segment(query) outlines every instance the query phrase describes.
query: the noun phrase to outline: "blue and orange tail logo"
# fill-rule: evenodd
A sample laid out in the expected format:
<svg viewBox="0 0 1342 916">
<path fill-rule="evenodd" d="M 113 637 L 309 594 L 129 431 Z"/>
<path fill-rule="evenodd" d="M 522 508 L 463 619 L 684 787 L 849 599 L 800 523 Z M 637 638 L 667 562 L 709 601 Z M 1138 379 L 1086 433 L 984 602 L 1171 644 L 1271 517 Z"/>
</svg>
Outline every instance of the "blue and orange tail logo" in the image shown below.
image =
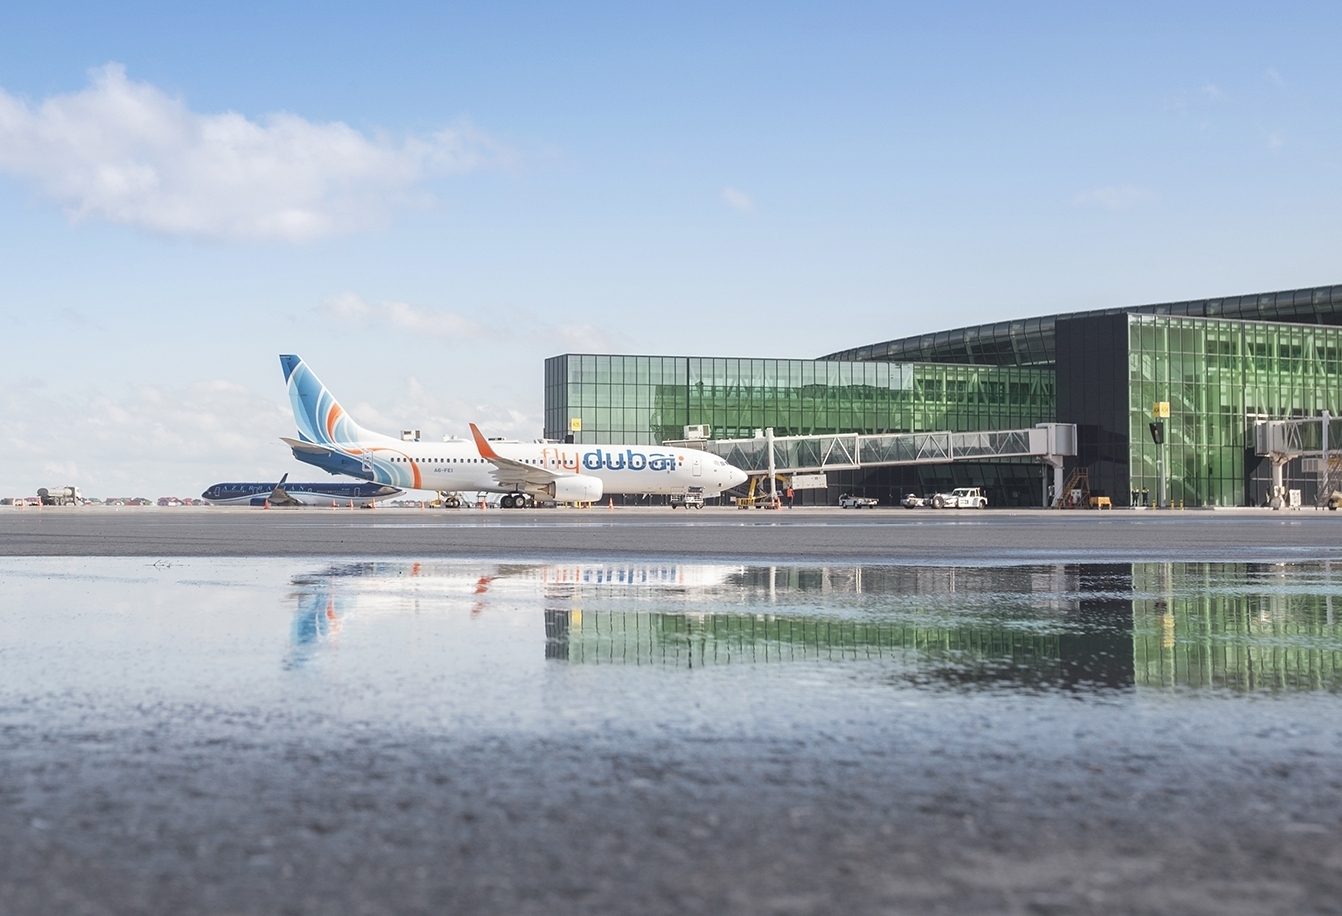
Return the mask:
<svg viewBox="0 0 1342 916">
<path fill-rule="evenodd" d="M 343 409 L 327 389 L 298 355 L 280 355 L 291 403 L 300 436 L 314 443 L 330 446 L 345 446 L 356 445 L 366 438 L 366 433 Z"/>
</svg>

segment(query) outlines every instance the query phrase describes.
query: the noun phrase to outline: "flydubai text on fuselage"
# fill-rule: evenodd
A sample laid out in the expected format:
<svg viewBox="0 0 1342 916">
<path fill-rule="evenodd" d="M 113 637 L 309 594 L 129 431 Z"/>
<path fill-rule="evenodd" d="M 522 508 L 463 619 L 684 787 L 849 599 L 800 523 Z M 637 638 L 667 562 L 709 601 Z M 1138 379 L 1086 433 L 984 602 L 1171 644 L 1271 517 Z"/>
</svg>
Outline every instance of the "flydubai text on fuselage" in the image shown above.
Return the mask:
<svg viewBox="0 0 1342 916">
<path fill-rule="evenodd" d="M 395 487 L 432 490 L 519 493 L 564 502 L 591 502 L 611 493 L 681 494 L 698 487 L 708 496 L 746 482 L 748 475 L 716 456 L 700 451 L 651 446 L 605 445 L 571 445 L 546 442 L 526 443 L 485 439 L 472 423 L 473 441 L 453 440 L 439 443 L 406 441 L 363 429 L 346 413 L 298 355 L 280 356 L 299 433 L 299 440 L 285 439 L 298 459 L 334 473 L 351 475 Z"/>
</svg>

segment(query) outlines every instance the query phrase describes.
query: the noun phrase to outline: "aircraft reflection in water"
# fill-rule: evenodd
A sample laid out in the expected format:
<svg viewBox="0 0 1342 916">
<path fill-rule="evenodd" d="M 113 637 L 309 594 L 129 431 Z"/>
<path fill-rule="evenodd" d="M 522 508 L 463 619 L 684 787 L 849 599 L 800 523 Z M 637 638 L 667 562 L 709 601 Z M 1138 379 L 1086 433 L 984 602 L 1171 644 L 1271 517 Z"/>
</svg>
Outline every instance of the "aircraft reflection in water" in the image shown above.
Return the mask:
<svg viewBox="0 0 1342 916">
<path fill-rule="evenodd" d="M 595 588 L 607 595 L 645 598 L 654 593 L 672 595 L 726 587 L 730 579 L 743 573 L 745 567 L 674 564 L 605 565 L 486 563 L 442 561 L 412 562 L 391 560 L 341 563 L 314 574 L 296 577 L 293 581 L 296 610 L 291 629 L 290 666 L 300 667 L 324 647 L 335 644 L 347 619 L 429 610 L 448 612 L 464 607 L 472 618 L 482 614 L 490 602 L 501 599 L 513 605 L 537 604 L 548 598 L 567 599 Z"/>
<path fill-rule="evenodd" d="M 345 620 L 413 610 L 478 617 L 502 598 L 508 613 L 534 613 L 544 621 L 544 656 L 573 664 L 653 665 L 692 668 L 720 665 L 872 663 L 885 666 L 896 681 L 926 685 L 1106 689 L 1183 687 L 1240 690 L 1342 689 L 1342 632 L 1332 612 L 1332 569 L 1324 564 L 1146 564 L 983 567 L 769 567 L 684 564 L 487 564 L 447 561 L 416 563 L 391 561 L 343 564 L 295 581 L 297 609 L 293 626 L 291 664 L 300 665 L 337 640 Z"/>
</svg>

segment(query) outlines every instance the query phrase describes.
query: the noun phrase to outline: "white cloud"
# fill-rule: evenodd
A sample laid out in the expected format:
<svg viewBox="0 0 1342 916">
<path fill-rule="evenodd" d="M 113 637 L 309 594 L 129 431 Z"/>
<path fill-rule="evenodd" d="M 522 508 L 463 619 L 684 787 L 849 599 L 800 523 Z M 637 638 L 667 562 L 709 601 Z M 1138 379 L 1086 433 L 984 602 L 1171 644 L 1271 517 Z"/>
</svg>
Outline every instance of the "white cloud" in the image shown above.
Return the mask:
<svg viewBox="0 0 1342 916">
<path fill-rule="evenodd" d="M 293 461 L 278 437 L 292 434 L 293 422 L 289 407 L 232 382 L 217 380 L 181 386 L 144 386 L 121 392 L 97 390 L 53 392 L 42 384 L 0 386 L 0 410 L 7 419 L 0 433 L 0 478 L 4 483 L 4 496 L 33 495 L 39 486 L 77 485 L 89 496 L 194 496 L 218 478 L 242 475 L 261 480 L 279 476 Z"/>
<path fill-rule="evenodd" d="M 1135 185 L 1129 184 L 1121 186 L 1106 186 L 1079 193 L 1073 197 L 1072 202 L 1079 205 L 1095 204 L 1114 210 L 1125 210 L 1152 200 L 1155 196 L 1148 189 Z"/>
<path fill-rule="evenodd" d="M 1275 68 L 1269 67 L 1265 72 L 1266 79 L 1279 86 L 1285 86 L 1285 80 Z"/>
<path fill-rule="evenodd" d="M 594 353 L 612 352 L 614 348 L 609 335 L 593 325 L 585 323 L 561 325 L 551 331 L 545 332 L 567 351 L 571 352 Z"/>
<path fill-rule="evenodd" d="M 297 462 L 279 437 L 294 435 L 294 422 L 289 404 L 230 381 L 214 380 L 185 385 L 146 385 L 114 392 L 88 390 L 54 392 L 44 383 L 0 385 L 0 486 L 0 496 L 33 496 L 39 487 L 78 485 L 86 496 L 197 496 L 211 483 L 227 480 L 276 480 L 287 470 L 294 480 L 330 480 L 324 471 Z M 476 422 L 490 434 L 532 439 L 543 429 L 543 416 L 485 401 L 438 397 L 414 377 L 408 379 L 405 390 L 381 411 L 365 401 L 341 402 L 363 425 L 394 435 L 402 428 L 420 428 L 433 437 L 448 432 L 467 436 L 469 422 Z"/>
<path fill-rule="evenodd" d="M 469 436 L 469 423 L 475 422 L 485 433 L 529 440 L 540 434 L 544 424 L 543 416 L 491 403 L 437 395 L 415 376 L 408 376 L 404 393 L 389 409 L 379 410 L 367 402 L 341 404 L 364 426 L 392 432 L 408 428 L 420 429 L 430 438 L 436 438 L 435 431 L 442 431 L 461 436 Z"/>
<path fill-rule="evenodd" d="M 1200 91 L 1210 99 L 1219 101 L 1226 97 L 1224 91 L 1214 84 L 1208 83 L 1202 87 Z"/>
<path fill-rule="evenodd" d="M 361 297 L 354 293 L 349 291 L 327 298 L 322 305 L 322 311 L 326 317 L 344 323 L 361 323 L 373 317 L 376 310 Z"/>
<path fill-rule="evenodd" d="M 290 113 L 273 113 L 257 123 L 236 112 L 201 114 L 150 84 L 130 82 L 122 65 L 110 64 L 91 72 L 91 86 L 79 92 L 52 96 L 34 106 L 0 89 L 0 170 L 25 180 L 64 209 L 72 220 L 99 219 L 161 233 L 234 241 L 279 241 L 296 243 L 385 224 L 398 207 L 421 205 L 429 198 L 423 184 L 430 178 L 514 162 L 517 155 L 470 125 L 460 125 L 423 136 L 367 135 L 341 122 L 315 123 Z"/>
<path fill-rule="evenodd" d="M 572 352 L 610 352 L 615 348 L 610 335 L 592 324 L 578 322 L 554 325 L 525 310 L 512 309 L 497 314 L 495 322 L 484 324 L 453 311 L 421 307 L 394 300 L 385 300 L 373 305 L 351 290 L 328 298 L 322 305 L 321 313 L 328 319 L 347 326 L 370 328 L 375 326 L 397 328 L 416 336 L 451 340 L 482 339 L 507 342 L 521 340 L 553 344 Z"/>
<path fill-rule="evenodd" d="M 730 206 L 739 212 L 747 213 L 755 211 L 755 203 L 750 195 L 734 187 L 728 186 L 723 188 L 721 195 L 722 199 Z"/>
<path fill-rule="evenodd" d="M 327 317 L 342 323 L 365 326 L 381 322 L 409 331 L 416 335 L 446 339 L 459 339 L 479 337 L 485 332 L 479 324 L 454 312 L 416 307 L 401 301 L 384 300 L 373 306 L 355 293 L 347 291 L 326 300 L 322 310 Z"/>
<path fill-rule="evenodd" d="M 1269 147 L 1275 149 L 1279 148 L 1285 145 L 1285 140 L 1281 133 L 1273 132 L 1269 134 L 1267 139 Z"/>
</svg>

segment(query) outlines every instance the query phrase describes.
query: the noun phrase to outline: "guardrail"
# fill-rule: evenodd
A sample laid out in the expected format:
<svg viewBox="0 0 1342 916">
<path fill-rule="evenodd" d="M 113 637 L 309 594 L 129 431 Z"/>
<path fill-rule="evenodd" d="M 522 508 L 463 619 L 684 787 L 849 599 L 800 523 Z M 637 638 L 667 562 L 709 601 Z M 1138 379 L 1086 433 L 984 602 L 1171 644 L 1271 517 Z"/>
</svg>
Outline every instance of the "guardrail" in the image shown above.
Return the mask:
<svg viewBox="0 0 1342 916">
<path fill-rule="evenodd" d="M 699 449 L 715 454 L 752 475 L 775 473 L 810 473 L 868 467 L 949 463 L 963 461 L 1023 458 L 1038 458 L 1060 470 L 1062 457 L 1076 455 L 1076 428 L 1074 424 L 1046 423 L 1030 428 L 994 431 L 905 433 L 880 435 L 847 434 L 796 436 L 773 436 L 770 432 L 748 439 L 672 440 L 665 445 Z"/>
</svg>

